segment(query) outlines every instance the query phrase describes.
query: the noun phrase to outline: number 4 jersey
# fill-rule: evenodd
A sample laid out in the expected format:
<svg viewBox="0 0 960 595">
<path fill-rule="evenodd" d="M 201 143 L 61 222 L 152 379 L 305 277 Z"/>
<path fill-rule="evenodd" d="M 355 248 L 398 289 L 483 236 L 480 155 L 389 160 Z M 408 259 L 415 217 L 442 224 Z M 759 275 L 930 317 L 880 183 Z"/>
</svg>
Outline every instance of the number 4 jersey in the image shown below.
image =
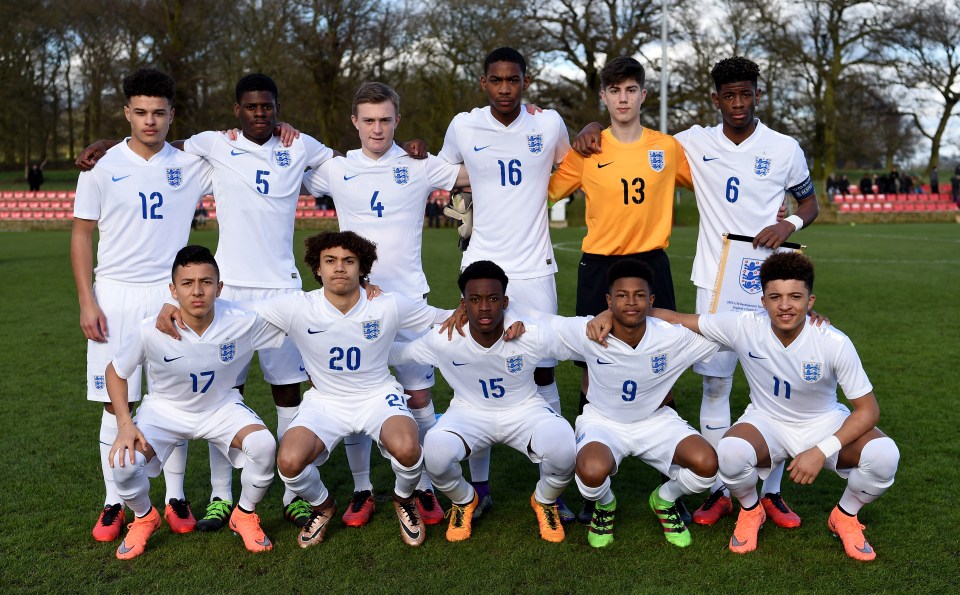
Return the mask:
<svg viewBox="0 0 960 595">
<path fill-rule="evenodd" d="M 167 144 L 147 161 L 128 148 L 129 137 L 106 152 L 93 170 L 81 173 L 78 182 L 74 210 L 75 218 L 97 221 L 99 234 L 96 273 L 97 278 L 129 283 L 160 283 L 169 280 L 171 265 L 177 253 L 188 241 L 192 219 L 198 200 L 212 191 L 210 166 L 198 157 L 184 153 Z"/>
</svg>

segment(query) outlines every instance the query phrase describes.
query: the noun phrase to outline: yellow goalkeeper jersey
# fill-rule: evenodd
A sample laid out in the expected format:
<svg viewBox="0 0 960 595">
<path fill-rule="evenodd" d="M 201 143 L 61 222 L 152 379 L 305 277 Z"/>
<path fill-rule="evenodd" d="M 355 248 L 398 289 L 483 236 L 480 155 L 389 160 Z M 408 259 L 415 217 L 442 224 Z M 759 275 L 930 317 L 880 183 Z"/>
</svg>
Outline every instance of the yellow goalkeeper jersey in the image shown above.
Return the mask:
<svg viewBox="0 0 960 595">
<path fill-rule="evenodd" d="M 681 145 L 672 136 L 644 127 L 639 141 L 627 144 L 619 142 L 608 128 L 602 132 L 601 152 L 585 159 L 572 149 L 551 177 L 548 192 L 550 201 L 557 201 L 582 187 L 586 196 L 586 217 L 587 233 L 582 244 L 582 252 L 603 255 L 626 255 L 666 248 L 669 244 L 672 222 L 675 187 L 679 185 L 692 189 L 691 172 Z"/>
</svg>

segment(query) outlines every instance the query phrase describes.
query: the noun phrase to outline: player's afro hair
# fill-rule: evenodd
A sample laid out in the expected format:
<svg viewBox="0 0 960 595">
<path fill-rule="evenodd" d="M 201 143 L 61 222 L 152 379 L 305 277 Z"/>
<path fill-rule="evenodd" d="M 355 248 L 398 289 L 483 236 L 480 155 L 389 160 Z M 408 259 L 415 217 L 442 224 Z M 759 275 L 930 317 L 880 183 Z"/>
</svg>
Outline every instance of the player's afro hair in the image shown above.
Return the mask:
<svg viewBox="0 0 960 595">
<path fill-rule="evenodd" d="M 358 109 L 358 105 L 367 103 L 370 104 L 379 104 L 388 101 L 392 102 L 398 115 L 400 112 L 400 97 L 392 88 L 385 84 L 380 82 L 364 82 L 358 89 L 355 95 L 352 106 L 352 114 L 357 117 Z"/>
<path fill-rule="evenodd" d="M 377 259 L 376 244 L 351 231 L 342 231 L 340 232 L 324 232 L 308 237 L 305 241 L 305 249 L 304 262 L 309 267 L 318 283 L 322 286 L 323 282 L 320 276 L 317 272 L 320 264 L 322 251 L 332 248 L 341 247 L 355 254 L 359 260 L 359 264 L 361 281 L 366 281 L 374 263 Z"/>
<path fill-rule="evenodd" d="M 254 91 L 266 91 L 272 93 L 275 102 L 279 99 L 277 86 L 273 79 L 266 75 L 258 73 L 252 73 L 241 78 L 236 85 L 235 94 L 237 103 L 239 103 L 244 93 Z"/>
<path fill-rule="evenodd" d="M 810 258 L 799 252 L 790 251 L 773 254 L 766 259 L 762 265 L 760 271 L 761 286 L 764 292 L 768 283 L 775 280 L 798 280 L 803 282 L 809 291 L 813 292 L 814 280 L 814 265 Z"/>
<path fill-rule="evenodd" d="M 136 96 L 159 97 L 167 98 L 172 104 L 174 94 L 175 84 L 173 78 L 167 74 L 155 68 L 142 68 L 123 78 L 122 85 L 123 92 L 128 102 L 131 98 Z"/>
<path fill-rule="evenodd" d="M 526 77 L 527 65 L 526 61 L 520 52 L 515 49 L 507 47 L 501 47 L 494 50 L 487 55 L 483 64 L 483 72 L 486 74 L 490 66 L 497 62 L 510 62 L 519 65 L 522 75 Z"/>
<path fill-rule="evenodd" d="M 759 67 L 755 62 L 741 56 L 737 56 L 722 60 L 715 64 L 711 71 L 711 75 L 714 81 L 716 90 L 719 91 L 721 85 L 729 83 L 745 82 L 751 82 L 756 89 L 760 72 Z"/>
<path fill-rule="evenodd" d="M 601 79 L 601 87 L 604 89 L 612 85 L 617 85 L 629 79 L 635 79 L 641 88 L 645 85 L 645 68 L 635 59 L 628 56 L 619 56 L 607 62 L 601 71 L 600 75 Z"/>
<path fill-rule="evenodd" d="M 174 278 L 178 268 L 193 264 L 209 264 L 213 266 L 219 281 L 220 273 L 218 265 L 213 255 L 207 247 L 198 245 L 187 245 L 178 251 L 173 263 L 171 271 L 171 278 Z"/>
<path fill-rule="evenodd" d="M 654 273 L 651 267 L 645 262 L 635 259 L 627 259 L 616 262 L 609 268 L 607 277 L 608 285 L 608 293 L 611 287 L 618 279 L 625 278 L 639 278 L 645 280 L 652 291 L 654 280 Z"/>
<path fill-rule="evenodd" d="M 505 295 L 508 282 L 508 278 L 503 269 L 492 261 L 484 260 L 480 260 L 472 263 L 465 268 L 458 278 L 458 285 L 462 295 L 465 295 L 465 288 L 467 283 L 472 280 L 481 279 L 492 279 L 500 282 L 502 286 L 502 290 Z"/>
</svg>

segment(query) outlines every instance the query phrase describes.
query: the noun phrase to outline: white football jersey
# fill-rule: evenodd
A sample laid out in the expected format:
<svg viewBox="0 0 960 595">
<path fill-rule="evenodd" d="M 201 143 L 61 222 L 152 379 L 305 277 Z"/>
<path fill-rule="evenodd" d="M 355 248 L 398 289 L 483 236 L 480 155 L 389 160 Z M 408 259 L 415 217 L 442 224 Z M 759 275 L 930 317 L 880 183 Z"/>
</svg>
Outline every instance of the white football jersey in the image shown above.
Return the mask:
<svg viewBox="0 0 960 595">
<path fill-rule="evenodd" d="M 138 365 L 145 365 L 150 389 L 145 400 L 162 399 L 176 402 L 178 408 L 191 412 L 211 411 L 240 397 L 234 388 L 241 383 L 240 376 L 249 364 L 256 350 L 279 347 L 284 339 L 284 332 L 252 313 L 234 310 L 217 300 L 213 323 L 199 336 L 191 329 L 180 329 L 181 340 L 176 340 L 156 329 L 156 316 L 145 319 L 122 342 L 112 363 L 120 378 L 128 379 L 135 372 Z"/>
<path fill-rule="evenodd" d="M 96 220 L 99 234 L 95 274 L 96 278 L 131 283 L 156 283 L 170 280 L 172 262 L 177 253 L 188 241 L 194 212 L 200 197 L 211 192 L 211 168 L 203 160 L 180 151 L 167 144 L 147 161 L 128 148 L 129 137 L 107 151 L 92 170 L 79 174 L 73 215 L 79 219 Z"/>
<path fill-rule="evenodd" d="M 416 363 L 436 366 L 454 391 L 454 397 L 478 407 L 494 409 L 508 409 L 528 399 L 540 398 L 533 376 L 537 363 L 543 358 L 569 359 L 572 355 L 552 332 L 549 325 L 526 324 L 524 335 L 507 343 L 502 337 L 490 348 L 483 347 L 473 339 L 469 332 L 469 324 L 464 327 L 465 337 L 455 332 L 452 340 L 447 340 L 447 335 L 430 332 L 409 343 L 395 343 L 391 351 L 390 364 Z M 515 320 L 505 316 L 505 329 Z"/>
<path fill-rule="evenodd" d="M 704 337 L 732 348 L 737 354 L 750 386 L 750 399 L 754 406 L 777 419 L 790 422 L 802 422 L 814 419 L 835 409 L 838 382 L 848 399 L 852 400 L 870 393 L 872 389 L 855 348 L 847 336 L 832 326 L 813 327 L 805 322 L 799 336 L 786 348 L 774 334 L 768 314 L 764 312 L 725 313 L 699 316 L 699 328 Z"/>
<path fill-rule="evenodd" d="M 557 268 L 550 239 L 547 209 L 547 189 L 552 168 L 563 159 L 570 147 L 567 130 L 559 114 L 551 109 L 532 115 L 521 109 L 520 115 L 507 127 L 492 117 L 489 106 L 456 115 L 448 128 L 440 157 L 451 163 L 465 163 L 469 175 L 473 199 L 473 230 L 468 248 L 462 259 L 462 268 L 477 260 L 491 260 L 500 265 L 511 279 L 543 277 L 556 272 Z"/>
<path fill-rule="evenodd" d="M 446 320 L 452 312 L 438 309 L 428 305 L 423 300 L 413 301 L 399 294 L 384 293 L 369 301 L 361 291 L 359 302 L 345 315 L 326 300 L 323 288 L 306 293 L 298 292 L 246 304 L 266 320 L 284 330 L 293 341 L 302 356 L 305 369 L 319 395 L 337 398 L 364 396 L 387 383 L 395 383 L 387 364 L 391 345 L 399 330 L 425 331 L 433 324 Z"/>
<path fill-rule="evenodd" d="M 754 237 L 764 228 L 775 223 L 778 210 L 783 201 L 785 192 L 809 180 L 810 175 L 803 152 L 795 139 L 772 130 L 758 120 L 756 129 L 748 139 L 737 146 L 723 134 L 722 125 L 704 128 L 698 125 L 674 135 L 683 147 L 692 173 L 700 219 L 697 248 L 691 278 L 697 287 L 712 288 L 716 280 L 724 232 Z M 809 193 L 804 189 L 800 197 Z"/>
<path fill-rule="evenodd" d="M 612 335 L 607 336 L 607 348 L 587 338 L 586 327 L 589 318 L 583 317 L 570 318 L 553 316 L 547 319 L 561 340 L 587 364 L 590 381 L 587 396 L 590 407 L 605 417 L 623 423 L 639 422 L 651 416 L 661 405 L 681 374 L 694 363 L 708 359 L 719 350 L 720 346 L 678 325 L 672 325 L 660 319 L 647 317 L 644 336 L 635 348 Z"/>
<path fill-rule="evenodd" d="M 216 256 L 223 282 L 234 286 L 280 289 L 302 287 L 294 258 L 292 246 L 297 203 L 305 169 L 319 166 L 333 155 L 332 151 L 314 138 L 303 134 L 289 147 L 284 147 L 278 137 L 273 137 L 261 146 L 240 135 L 235 141 L 219 132 L 209 131 L 195 135 L 184 142 L 184 151 L 206 158 L 214 168 L 214 192 L 216 199 L 219 238 Z"/>
<path fill-rule="evenodd" d="M 427 199 L 433 190 L 453 188 L 460 166 L 431 155 L 424 159 L 413 159 L 395 143 L 392 148 L 377 161 L 365 156 L 361 150 L 348 151 L 345 158 L 330 159 L 304 176 L 304 185 L 315 196 L 330 195 L 334 199 L 340 230 L 355 232 L 377 244 L 377 257 L 370 276 L 370 281 L 388 291 L 400 293 L 408 297 L 421 299 L 430 290 L 421 263 L 423 221 Z"/>
</svg>

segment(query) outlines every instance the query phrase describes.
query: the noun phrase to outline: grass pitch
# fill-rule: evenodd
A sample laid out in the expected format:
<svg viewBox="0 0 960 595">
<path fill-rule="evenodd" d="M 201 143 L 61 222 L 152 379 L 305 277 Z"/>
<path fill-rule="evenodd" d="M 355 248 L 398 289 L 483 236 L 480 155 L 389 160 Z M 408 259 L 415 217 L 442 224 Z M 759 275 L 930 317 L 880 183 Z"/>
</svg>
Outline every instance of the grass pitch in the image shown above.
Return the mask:
<svg viewBox="0 0 960 595">
<path fill-rule="evenodd" d="M 896 485 L 860 515 L 879 558 L 868 565 L 849 560 L 826 529 L 826 518 L 844 487 L 841 479 L 824 471 L 813 486 L 784 485 L 785 498 L 803 518 L 803 527 L 789 531 L 767 524 L 757 552 L 740 557 L 725 548 L 735 520 L 728 517 L 712 528 L 693 527 L 693 546 L 682 550 L 668 544 L 645 502 L 659 475 L 637 461 L 625 461 L 613 484 L 620 504 L 614 545 L 601 551 L 587 546 L 584 526 L 569 526 L 566 543 L 549 544 L 539 539 L 528 501 L 538 473 L 522 454 L 495 447 L 491 477 L 496 505 L 491 515 L 476 525 L 472 539 L 456 545 L 444 541 L 445 525 L 430 528 L 425 546 L 415 550 L 401 544 L 392 507 L 384 500 L 368 528 L 349 529 L 336 522 L 323 545 L 304 551 L 294 544 L 296 530 L 280 518 L 281 483 L 277 479 L 258 511 L 275 550 L 253 556 L 232 533 L 173 535 L 164 527 L 152 537 L 147 554 L 129 563 L 114 559 L 115 544 L 98 544 L 88 535 L 103 498 L 96 442 L 101 408 L 84 400 L 85 344 L 77 324 L 78 310 L 69 261 L 68 232 L 0 233 L 0 270 L 3 274 L 2 371 L 0 375 L 3 489 L 0 493 L 0 585 L 4 592 L 498 592 L 918 592 L 951 592 L 960 578 L 957 502 L 958 418 L 956 368 L 960 322 L 955 303 L 960 271 L 960 237 L 956 224 L 857 226 L 815 225 L 797 235 L 817 265 L 817 308 L 854 340 L 881 405 L 881 427 L 898 442 L 902 457 Z M 427 230 L 424 235 L 424 265 L 432 286 L 431 303 L 452 308 L 458 298 L 455 283 L 459 260 L 453 229 Z M 583 228 L 555 230 L 561 314 L 573 313 L 576 269 Z M 689 277 L 696 236 L 696 227 L 676 228 L 670 252 L 679 307 L 691 312 L 695 296 Z M 200 514 L 209 494 L 206 444 L 191 442 L 186 491 Z M 353 486 L 341 448 L 320 471 L 343 508 Z M 700 396 L 700 378 L 687 371 L 674 390 L 682 416 L 697 425 Z M 574 420 L 580 370 L 563 362 L 557 370 L 565 416 Z M 275 410 L 263 379 L 255 371 L 248 383 L 248 403 L 275 428 Z M 389 465 L 374 454 L 374 485 L 384 493 L 393 485 Z M 734 418 L 746 405 L 747 384 L 738 371 L 733 398 Z M 442 379 L 433 392 L 438 411 L 444 410 L 452 394 Z M 216 232 L 196 232 L 193 241 L 215 247 Z M 581 499 L 572 486 L 565 499 L 577 511 Z M 162 479 L 152 489 L 156 505 L 163 499 Z M 297 233 L 296 249 L 301 255 L 304 232 Z M 306 273 L 306 289 L 317 286 Z"/>
</svg>

